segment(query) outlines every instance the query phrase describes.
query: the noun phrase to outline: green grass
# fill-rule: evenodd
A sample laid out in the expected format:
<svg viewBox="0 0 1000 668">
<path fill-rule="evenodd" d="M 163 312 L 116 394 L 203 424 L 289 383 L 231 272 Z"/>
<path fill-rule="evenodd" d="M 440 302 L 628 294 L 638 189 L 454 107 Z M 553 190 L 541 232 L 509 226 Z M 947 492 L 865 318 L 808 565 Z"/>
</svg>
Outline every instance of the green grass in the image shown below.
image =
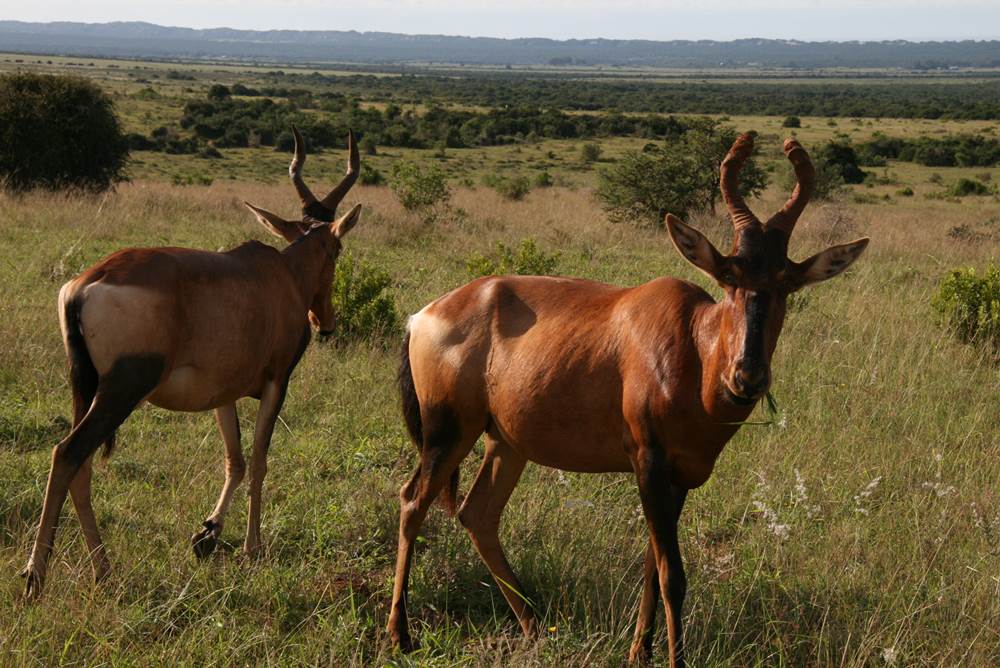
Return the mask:
<svg viewBox="0 0 1000 668">
<path fill-rule="evenodd" d="M 219 250 L 251 237 L 273 242 L 240 205 L 242 198 L 291 215 L 294 195 L 282 179 L 288 156 L 265 152 L 239 157 L 274 185 L 244 179 L 184 188 L 144 178 L 106 197 L 86 198 L 38 193 L 17 200 L 0 196 L 0 342 L 0 564 L 7 603 L 0 607 L 0 656 L 14 665 L 484 665 L 622 665 L 634 626 L 645 534 L 633 481 L 628 475 L 575 475 L 529 465 L 505 515 L 502 540 L 546 631 L 536 644 L 523 641 L 502 597 L 460 526 L 433 509 L 417 549 L 410 593 L 411 624 L 424 649 L 405 658 L 392 652 L 385 637 L 397 532 L 397 491 L 415 465 L 393 387 L 396 351 L 361 345 L 311 345 L 297 370 L 274 438 L 265 490 L 262 558 L 251 562 L 228 550 L 204 564 L 196 563 L 187 541 L 214 503 L 222 483 L 222 445 L 211 416 L 141 408 L 122 427 L 116 454 L 95 471 L 94 504 L 115 571 L 104 585 L 91 585 L 89 563 L 71 506 L 66 506 L 43 600 L 30 608 L 19 603 L 20 579 L 40 509 L 51 447 L 65 433 L 70 401 L 54 303 L 60 284 L 109 252 L 125 246 L 177 245 Z M 743 427 L 724 452 L 710 482 L 690 495 L 680 525 L 689 583 L 685 618 L 690 665 L 986 666 L 1000 664 L 1000 416 L 1000 376 L 987 356 L 945 334 L 934 322 L 930 298 L 945 270 L 997 258 L 1000 207 L 994 199 L 927 200 L 918 195 L 875 204 L 816 204 L 807 211 L 791 244 L 795 260 L 866 233 L 873 244 L 848 274 L 815 288 L 793 302 L 773 366 L 779 414 L 775 425 Z M 666 235 L 607 223 L 585 187 L 539 189 L 515 203 L 488 189 L 456 188 L 451 212 L 430 224 L 402 210 L 386 188 L 355 188 L 349 199 L 365 204 L 362 220 L 345 243 L 353 255 L 390 273 L 396 304 L 405 315 L 468 279 L 466 260 L 530 236 L 545 253 L 559 253 L 557 271 L 630 286 L 667 273 L 707 284 L 673 249 Z M 310 156 L 307 179 L 318 186 L 342 171 L 342 155 Z M 222 537 L 237 547 L 245 524 L 245 486 L 237 494 Z M 723 248 L 726 227 L 706 216 L 695 221 Z M 975 244 L 947 233 L 961 224 L 992 235 Z M 772 188 L 754 207 L 763 214 L 778 207 L 786 194 Z M 252 431 L 255 401 L 239 404 L 245 445 Z M 463 467 L 462 489 L 467 489 L 478 463 L 473 455 Z M 664 658 L 662 612 L 655 652 Z M 613 157 L 617 143 L 601 143 Z"/>
</svg>

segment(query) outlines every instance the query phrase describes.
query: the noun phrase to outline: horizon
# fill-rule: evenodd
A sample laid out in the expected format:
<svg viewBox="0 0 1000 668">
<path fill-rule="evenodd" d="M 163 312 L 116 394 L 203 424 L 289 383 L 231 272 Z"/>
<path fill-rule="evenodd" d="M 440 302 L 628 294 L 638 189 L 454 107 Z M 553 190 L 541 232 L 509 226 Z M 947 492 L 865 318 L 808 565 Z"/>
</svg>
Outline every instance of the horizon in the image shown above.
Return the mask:
<svg viewBox="0 0 1000 668">
<path fill-rule="evenodd" d="M 54 0 L 42 6 L 21 6 L 15 11 L 0 15 L 0 19 L 33 23 L 75 22 L 92 24 L 143 22 L 165 27 L 197 29 L 345 31 L 504 39 L 698 41 L 725 42 L 746 39 L 790 40 L 808 42 L 879 42 L 899 40 L 917 42 L 990 41 L 1000 39 L 1000 7 L 983 0 L 962 0 L 949 6 L 930 0 L 880 0 L 876 2 L 813 0 L 808 7 L 788 0 L 751 0 L 741 3 L 730 0 L 670 0 L 664 2 L 629 0 L 620 3 L 598 0 L 571 3 L 567 0 L 510 0 L 502 5 L 494 0 L 473 4 L 447 0 L 430 2 L 375 0 L 351 3 L 336 0 L 331 7 L 316 0 L 253 0 L 238 6 L 230 0 L 166 0 L 153 7 L 138 7 L 123 0 L 101 0 L 83 5 L 65 0 Z M 525 29 L 524 12 L 531 10 L 531 29 Z"/>
</svg>

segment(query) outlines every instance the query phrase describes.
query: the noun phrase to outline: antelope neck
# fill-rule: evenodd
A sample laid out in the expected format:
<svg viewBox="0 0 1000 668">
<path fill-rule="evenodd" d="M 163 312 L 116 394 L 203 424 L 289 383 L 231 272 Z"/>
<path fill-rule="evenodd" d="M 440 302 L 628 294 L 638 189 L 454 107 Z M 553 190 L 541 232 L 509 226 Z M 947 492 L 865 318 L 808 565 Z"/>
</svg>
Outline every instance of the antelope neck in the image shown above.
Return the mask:
<svg viewBox="0 0 1000 668">
<path fill-rule="evenodd" d="M 329 260 L 322 235 L 315 233 L 308 233 L 294 242 L 282 252 L 289 270 L 294 278 L 304 304 L 309 306 L 317 292 L 320 275 L 325 265 Z"/>
</svg>

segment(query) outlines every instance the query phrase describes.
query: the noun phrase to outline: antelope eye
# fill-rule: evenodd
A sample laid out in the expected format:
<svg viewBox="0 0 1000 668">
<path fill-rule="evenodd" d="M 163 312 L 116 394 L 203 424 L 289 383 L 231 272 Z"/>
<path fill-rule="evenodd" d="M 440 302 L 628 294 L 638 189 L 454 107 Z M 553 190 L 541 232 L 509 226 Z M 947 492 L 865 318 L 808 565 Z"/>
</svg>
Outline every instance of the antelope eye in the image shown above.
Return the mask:
<svg viewBox="0 0 1000 668">
<path fill-rule="evenodd" d="M 723 283 L 730 284 L 735 284 L 736 280 L 734 275 L 731 271 L 723 272 L 720 278 Z"/>
</svg>

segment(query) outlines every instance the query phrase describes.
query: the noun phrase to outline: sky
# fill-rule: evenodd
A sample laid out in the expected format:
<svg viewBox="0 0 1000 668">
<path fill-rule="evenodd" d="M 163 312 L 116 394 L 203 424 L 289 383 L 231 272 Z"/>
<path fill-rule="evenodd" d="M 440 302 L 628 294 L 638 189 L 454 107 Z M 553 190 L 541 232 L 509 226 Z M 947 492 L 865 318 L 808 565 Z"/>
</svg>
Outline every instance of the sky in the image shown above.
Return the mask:
<svg viewBox="0 0 1000 668">
<path fill-rule="evenodd" d="M 752 37 L 810 40 L 871 40 L 894 39 L 921 40 L 1000 39 L 1000 0 L 503 0 L 157 0 L 46 0 L 40 1 L 0 0 L 0 19 L 31 21 L 79 21 L 83 22 L 146 21 L 163 25 L 204 28 L 348 30 L 501 37 L 604 38 L 661 40 L 694 39 L 727 40 Z"/>
</svg>

